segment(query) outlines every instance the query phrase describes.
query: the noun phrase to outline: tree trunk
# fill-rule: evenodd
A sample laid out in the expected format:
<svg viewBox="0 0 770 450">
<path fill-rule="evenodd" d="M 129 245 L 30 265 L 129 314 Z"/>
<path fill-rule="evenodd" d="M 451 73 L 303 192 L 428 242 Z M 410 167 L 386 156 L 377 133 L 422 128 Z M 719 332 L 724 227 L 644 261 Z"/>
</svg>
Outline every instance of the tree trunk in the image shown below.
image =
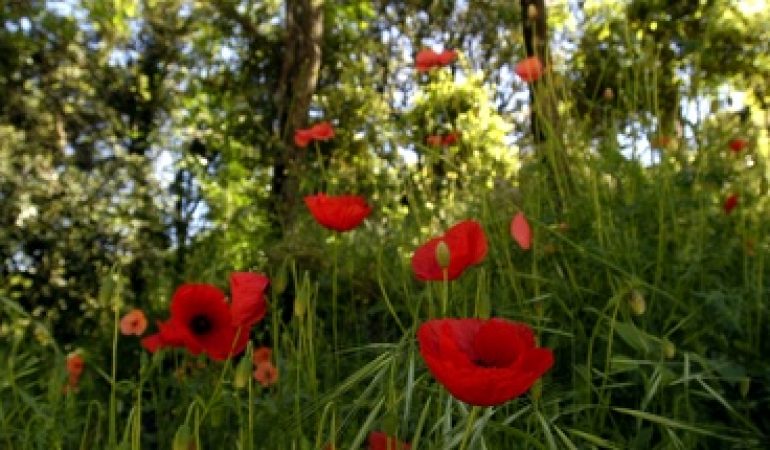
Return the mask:
<svg viewBox="0 0 770 450">
<path fill-rule="evenodd" d="M 280 119 L 276 131 L 282 144 L 274 161 L 271 197 L 274 224 L 285 229 L 293 223 L 294 213 L 298 206 L 299 188 L 299 179 L 303 170 L 298 151 L 293 142 L 294 131 L 306 125 L 308 112 L 312 98 L 317 86 L 321 63 L 321 47 L 323 36 L 323 0 L 285 0 L 286 16 L 285 54 L 276 99 Z"/>
<path fill-rule="evenodd" d="M 544 0 L 521 0 L 521 4 L 523 19 L 523 33 L 527 58 L 537 56 L 541 61 L 544 68 L 543 75 L 529 86 L 531 105 L 531 128 L 534 140 L 537 146 L 537 150 L 542 160 L 548 166 L 549 182 L 553 187 L 559 210 L 561 210 L 564 198 L 570 187 L 569 163 L 565 154 L 560 130 L 556 96 L 550 74 L 550 58 L 548 49 L 546 8 Z"/>
</svg>

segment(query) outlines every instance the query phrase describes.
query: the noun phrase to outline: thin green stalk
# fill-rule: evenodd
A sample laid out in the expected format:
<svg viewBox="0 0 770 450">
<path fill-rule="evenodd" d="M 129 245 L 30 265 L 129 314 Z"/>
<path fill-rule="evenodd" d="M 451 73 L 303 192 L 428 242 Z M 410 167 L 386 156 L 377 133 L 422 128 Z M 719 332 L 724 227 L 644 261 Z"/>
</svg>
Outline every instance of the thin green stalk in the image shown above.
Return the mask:
<svg viewBox="0 0 770 450">
<path fill-rule="evenodd" d="M 469 415 L 467 419 L 465 431 L 459 448 L 461 450 L 466 450 L 469 443 L 470 436 L 472 435 L 473 427 L 476 421 L 480 408 L 479 406 L 473 406 Z"/>
<path fill-rule="evenodd" d="M 109 447 L 114 449 L 117 445 L 117 432 L 116 428 L 117 412 L 117 398 L 116 383 L 117 361 L 118 331 L 119 333 L 119 311 L 117 306 L 113 306 L 113 331 L 112 354 L 111 366 L 110 391 L 109 418 Z"/>
</svg>

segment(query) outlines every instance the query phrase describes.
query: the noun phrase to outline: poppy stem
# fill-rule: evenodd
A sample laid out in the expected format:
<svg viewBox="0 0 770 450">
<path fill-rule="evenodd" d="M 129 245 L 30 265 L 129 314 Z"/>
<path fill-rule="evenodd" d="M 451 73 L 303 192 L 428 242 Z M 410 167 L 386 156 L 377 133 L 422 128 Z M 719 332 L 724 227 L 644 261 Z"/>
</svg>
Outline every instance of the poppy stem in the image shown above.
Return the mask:
<svg viewBox="0 0 770 450">
<path fill-rule="evenodd" d="M 339 248 L 338 250 L 339 243 L 336 238 L 339 236 L 335 236 L 335 240 L 333 246 L 333 263 L 332 286 L 332 313 L 333 349 L 335 364 L 335 377 L 339 370 L 338 345 L 337 301 L 338 285 L 338 260 Z"/>
<path fill-rule="evenodd" d="M 442 290 L 442 297 L 441 302 L 442 300 L 441 316 L 446 318 L 448 306 L 449 289 L 448 276 L 448 269 L 443 267 L 442 271 L 443 275 Z"/>
<path fill-rule="evenodd" d="M 324 162 L 323 158 L 318 141 L 315 141 L 315 149 L 321 175 L 321 188 L 323 189 L 327 180 Z"/>
<path fill-rule="evenodd" d="M 480 407 L 478 406 L 473 406 L 470 413 L 467 418 L 465 431 L 459 449 L 462 450 L 466 450 L 469 443 L 469 439 L 472 433 L 473 427 L 476 421 Z"/>
</svg>

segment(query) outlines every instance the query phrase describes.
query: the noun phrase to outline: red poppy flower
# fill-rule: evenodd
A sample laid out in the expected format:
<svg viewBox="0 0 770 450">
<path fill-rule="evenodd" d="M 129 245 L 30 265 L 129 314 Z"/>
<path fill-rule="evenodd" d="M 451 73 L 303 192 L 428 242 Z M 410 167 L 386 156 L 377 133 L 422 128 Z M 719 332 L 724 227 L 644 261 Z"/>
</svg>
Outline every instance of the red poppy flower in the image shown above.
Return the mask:
<svg viewBox="0 0 770 450">
<path fill-rule="evenodd" d="M 452 63 L 456 60 L 457 56 L 457 52 L 454 50 L 445 50 L 437 55 L 437 63 L 442 66 L 448 65 Z"/>
<path fill-rule="evenodd" d="M 729 147 L 733 153 L 739 153 L 747 147 L 749 143 L 747 139 L 741 138 L 733 138 L 728 142 Z"/>
<path fill-rule="evenodd" d="M 402 442 L 394 437 L 389 436 L 383 432 L 376 431 L 370 433 L 368 439 L 368 450 L 407 450 L 411 449 L 411 445 L 408 443 Z"/>
<path fill-rule="evenodd" d="M 147 327 L 147 318 L 141 309 L 134 309 L 121 318 L 120 323 L 120 330 L 123 335 L 132 335 L 141 336 L 145 331 Z"/>
<path fill-rule="evenodd" d="M 439 147 L 442 145 L 443 141 L 442 137 L 439 135 L 431 135 L 426 137 L 426 144 L 431 147 Z"/>
<path fill-rule="evenodd" d="M 350 195 L 330 196 L 323 193 L 305 197 L 305 203 L 317 222 L 326 228 L 341 232 L 348 231 L 356 227 L 371 213 L 371 209 L 366 203 L 365 199 L 361 196 Z"/>
<path fill-rule="evenodd" d="M 233 324 L 233 317 L 229 306 L 226 302 L 224 293 L 214 286 L 206 284 L 185 284 L 178 288 L 172 298 L 170 319 L 164 323 L 159 323 L 159 333 L 143 339 L 142 344 L 148 351 L 153 352 L 162 347 L 184 347 L 194 355 L 204 352 L 214 360 L 224 360 L 232 355 L 242 352 L 249 338 L 249 328 L 239 330 Z"/>
<path fill-rule="evenodd" d="M 84 370 L 85 362 L 82 356 L 76 353 L 72 353 L 67 356 L 66 363 L 66 367 L 68 374 L 70 378 L 79 378 Z"/>
<path fill-rule="evenodd" d="M 529 250 L 532 242 L 532 233 L 531 228 L 525 216 L 521 211 L 513 217 L 510 227 L 510 231 L 511 235 L 523 250 Z"/>
<path fill-rule="evenodd" d="M 455 398 L 472 405 L 485 406 L 500 405 L 524 393 L 553 365 L 554 359 L 550 349 L 536 347 L 532 329 L 527 325 L 497 318 L 487 320 L 477 319 L 442 319 L 429 321 L 421 325 L 417 333 L 421 353 L 431 373 Z"/>
<path fill-rule="evenodd" d="M 261 363 L 270 361 L 272 356 L 272 349 L 268 347 L 263 346 L 255 350 L 252 355 L 252 362 L 254 366 L 258 366 Z"/>
<path fill-rule="evenodd" d="M 331 139 L 335 136 L 334 130 L 332 126 L 329 122 L 324 121 L 314 125 L 312 127 L 305 129 L 299 129 L 294 132 L 294 142 L 297 147 L 303 148 L 308 146 L 311 141 L 325 141 Z"/>
<path fill-rule="evenodd" d="M 247 329 L 263 319 L 267 310 L 267 304 L 265 299 L 264 292 L 269 283 L 269 278 L 261 274 L 246 272 L 235 272 L 230 275 L 230 285 L 232 300 L 230 308 L 234 327 L 239 327 L 243 326 Z"/>
<path fill-rule="evenodd" d="M 456 132 L 452 132 L 447 134 L 443 137 L 442 144 L 442 145 L 447 146 L 451 146 L 456 144 L 459 140 L 460 135 Z"/>
<path fill-rule="evenodd" d="M 543 75 L 544 68 L 542 63 L 538 56 L 533 56 L 524 59 L 517 63 L 515 70 L 516 74 L 524 81 L 528 83 L 532 83 L 537 80 Z"/>
<path fill-rule="evenodd" d="M 730 214 L 735 207 L 737 207 L 737 206 L 739 202 L 739 198 L 738 194 L 730 194 L 732 195 L 728 196 L 724 203 L 723 207 L 724 211 L 726 214 Z"/>
<path fill-rule="evenodd" d="M 259 364 L 256 368 L 254 372 L 254 377 L 256 381 L 260 383 L 264 387 L 268 387 L 276 383 L 279 377 L 279 373 L 276 367 L 269 361 L 266 361 Z"/>
<path fill-rule="evenodd" d="M 457 52 L 453 50 L 445 50 L 440 53 L 437 53 L 430 49 L 421 49 L 415 57 L 415 67 L 418 72 L 425 72 L 434 68 L 448 65 L 455 61 L 457 57 Z"/>
<path fill-rule="evenodd" d="M 487 254 L 487 239 L 481 226 L 477 221 L 467 220 L 452 226 L 444 235 L 432 239 L 420 247 L 416 249 L 412 257 L 412 267 L 418 279 L 425 281 L 440 281 L 444 279 L 444 273 L 436 258 L 436 248 L 441 241 L 445 242 L 449 248 L 450 262 L 447 268 L 447 280 L 453 280 L 459 277 L 467 267 L 480 263 Z"/>
</svg>

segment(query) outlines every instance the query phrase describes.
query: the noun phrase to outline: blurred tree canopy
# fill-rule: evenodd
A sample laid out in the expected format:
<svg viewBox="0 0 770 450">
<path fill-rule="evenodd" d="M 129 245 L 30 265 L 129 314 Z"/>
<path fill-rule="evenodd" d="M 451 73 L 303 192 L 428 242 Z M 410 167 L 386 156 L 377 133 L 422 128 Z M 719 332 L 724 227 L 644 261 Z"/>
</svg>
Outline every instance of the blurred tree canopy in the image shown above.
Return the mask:
<svg viewBox="0 0 770 450">
<path fill-rule="evenodd" d="M 514 76 L 513 65 L 524 56 L 522 1 L 456 1 L 192 0 L 33 0 L 0 2 L 0 293 L 47 320 L 60 338 L 69 339 L 98 329 L 104 307 L 97 296 L 101 277 L 118 266 L 128 288 L 128 302 L 151 309 L 180 280 L 208 281 L 227 271 L 264 267 L 283 258 L 281 243 L 302 239 L 302 195 L 319 190 L 368 194 L 381 212 L 375 221 L 404 220 L 409 201 L 460 202 L 467 182 L 491 188 L 517 182 L 517 169 L 532 158 L 527 86 Z M 767 149 L 770 11 L 765 2 L 621 0 L 546 2 L 554 86 L 564 94 L 558 109 L 580 112 L 564 118 L 557 131 L 565 135 L 586 123 L 612 124 L 609 148 L 619 153 L 619 136 L 631 134 L 633 143 L 657 133 L 686 135 L 687 125 L 708 115 L 687 111 L 686 104 L 710 105 L 709 127 L 747 132 Z M 412 58 L 422 47 L 457 49 L 461 56 L 450 69 L 416 75 Z M 323 119 L 334 122 L 335 140 L 302 150 L 293 145 L 293 131 Z M 425 145 L 426 136 L 451 131 L 462 134 L 458 146 L 436 149 Z M 728 115 L 732 92 L 739 92 L 746 109 Z M 606 135 L 607 127 L 596 127 L 589 139 Z M 714 144 L 701 140 L 693 147 L 698 150 Z M 415 187 L 421 198 L 406 199 Z"/>
</svg>

